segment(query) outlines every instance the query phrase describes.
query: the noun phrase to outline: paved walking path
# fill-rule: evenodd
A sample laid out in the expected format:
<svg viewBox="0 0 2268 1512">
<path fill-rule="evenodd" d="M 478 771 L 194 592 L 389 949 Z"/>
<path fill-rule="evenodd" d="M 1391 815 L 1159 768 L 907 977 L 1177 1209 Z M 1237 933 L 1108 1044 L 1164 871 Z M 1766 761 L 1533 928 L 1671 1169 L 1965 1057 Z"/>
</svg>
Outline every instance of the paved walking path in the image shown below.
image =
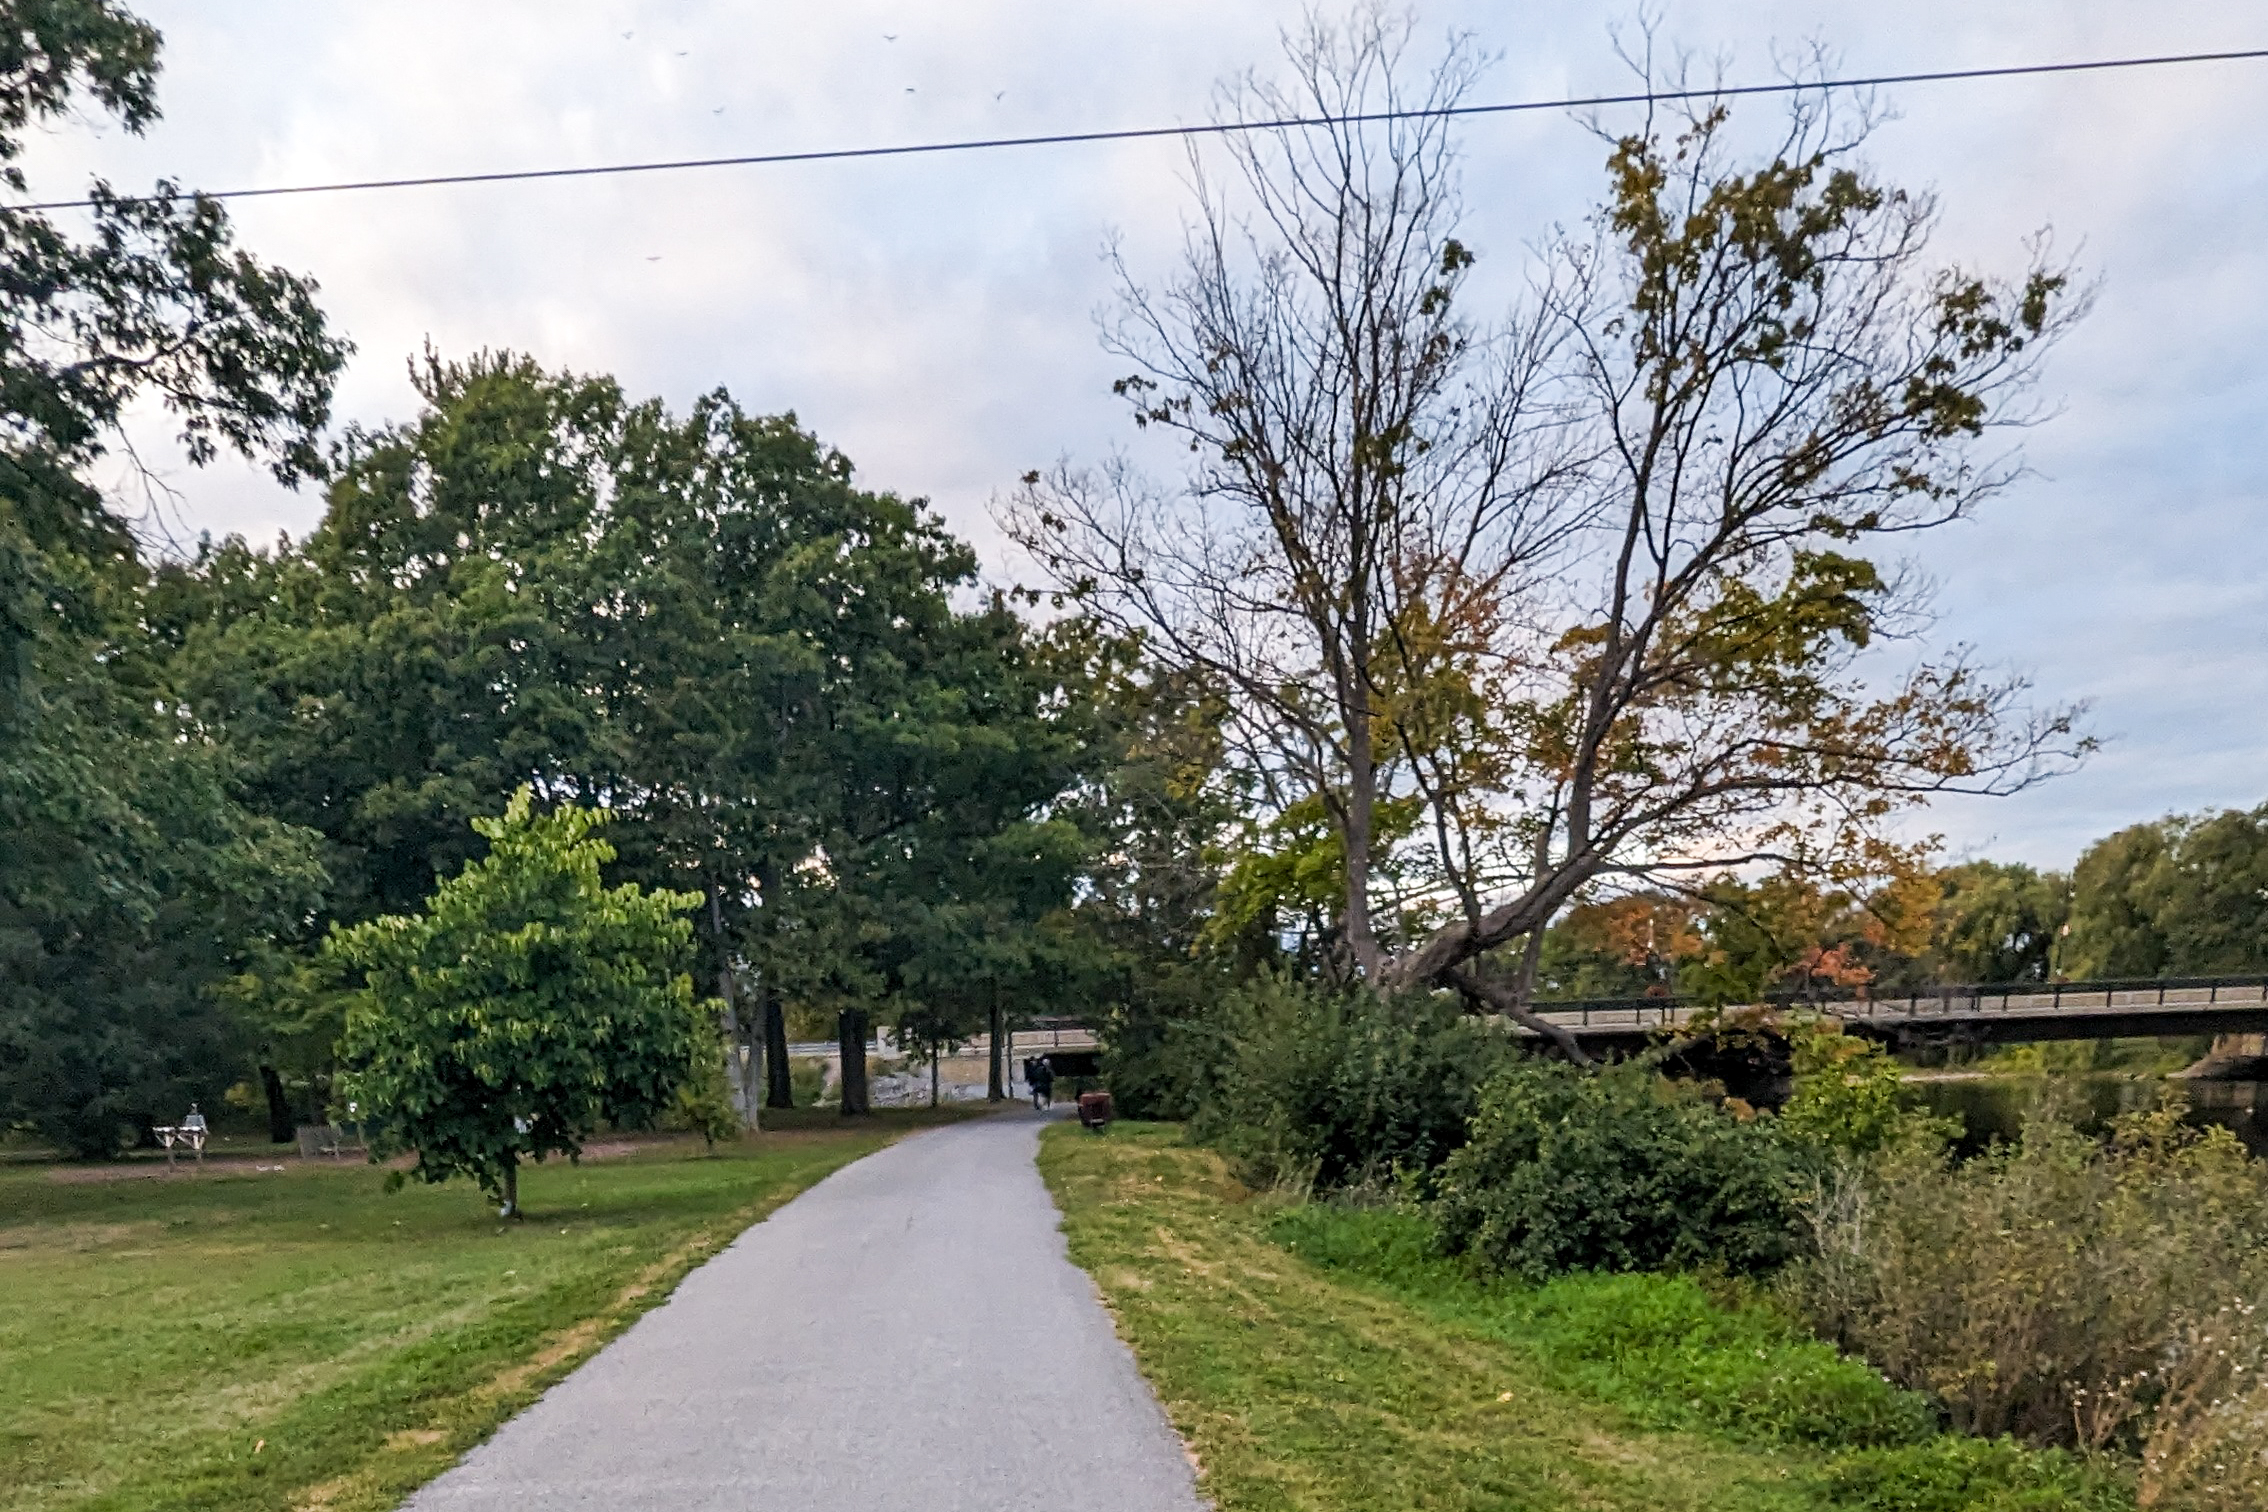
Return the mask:
<svg viewBox="0 0 2268 1512">
<path fill-rule="evenodd" d="M 1040 1508 L 1096 1512 L 1193 1512 L 1199 1506 L 1184 1453 L 1098 1301 L 1089 1278 L 1067 1261 L 1055 1210 L 1033 1164 L 1041 1118 L 1021 1113 L 940 1128 L 905 1140 L 840 1171 L 754 1227 L 683 1282 L 674 1295 L 407 1504 L 407 1512 L 498 1512 L 534 1508 L 688 1512 L 748 1508 L 777 1512 L 1009 1512 Z"/>
</svg>

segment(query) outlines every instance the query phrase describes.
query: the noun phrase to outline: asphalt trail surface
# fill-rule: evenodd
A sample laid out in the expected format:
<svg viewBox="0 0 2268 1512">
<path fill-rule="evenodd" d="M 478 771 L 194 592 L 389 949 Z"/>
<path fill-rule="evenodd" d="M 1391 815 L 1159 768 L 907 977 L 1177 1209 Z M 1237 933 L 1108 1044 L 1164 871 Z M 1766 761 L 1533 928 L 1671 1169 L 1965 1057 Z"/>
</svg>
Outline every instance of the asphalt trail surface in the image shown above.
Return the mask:
<svg viewBox="0 0 2268 1512">
<path fill-rule="evenodd" d="M 1015 1113 L 927 1131 L 850 1165 L 782 1208 L 685 1279 L 674 1295 L 406 1504 L 407 1512 L 495 1512 L 535 1508 L 689 1512 L 748 1508 L 795 1512 L 1002 1512 L 1039 1508 L 1099 1512 L 1191 1512 L 1200 1507 L 1185 1454 L 1082 1272 L 1071 1264 L 1034 1159 L 1041 1117 Z"/>
</svg>

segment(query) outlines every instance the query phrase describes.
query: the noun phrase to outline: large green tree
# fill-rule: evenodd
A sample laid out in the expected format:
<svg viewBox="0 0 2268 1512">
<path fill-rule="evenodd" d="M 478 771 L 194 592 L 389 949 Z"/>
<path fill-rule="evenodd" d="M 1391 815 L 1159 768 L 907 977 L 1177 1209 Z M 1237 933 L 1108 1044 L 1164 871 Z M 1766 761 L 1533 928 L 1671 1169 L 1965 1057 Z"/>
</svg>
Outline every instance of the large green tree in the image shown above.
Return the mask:
<svg viewBox="0 0 2268 1512">
<path fill-rule="evenodd" d="M 266 460 L 286 483 L 318 469 L 317 440 L 346 347 L 325 328 L 310 281 L 270 267 L 237 248 L 223 207 L 168 183 L 129 197 L 98 181 L 88 188 L 82 231 L 23 206 L 0 207 L 0 836 L 0 1121 L 29 1123 L 76 1152 L 110 1151 L 120 1128 L 216 1095 L 239 1076 L 235 1030 L 209 989 L 261 941 L 303 926 L 321 881 L 308 836 L 240 807 L 210 732 L 170 695 L 162 646 L 149 635 L 149 571 L 130 527 L 86 477 L 115 446 L 128 405 L 153 398 L 169 413 L 188 459 L 202 464 L 224 447 Z M 0 185 L 23 195 L 23 134 L 89 103 L 135 134 L 156 120 L 158 33 L 119 6 L 98 0 L 23 0 L 0 7 Z"/>
<path fill-rule="evenodd" d="M 1930 935 L 1929 962 L 1937 981 L 1949 983 L 1999 983 L 2049 980 L 2066 966 L 2056 947 L 2070 907 L 2069 880 L 2059 873 L 2043 873 L 2024 865 L 1976 861 L 1942 870 L 1936 878 L 1941 894 Z"/>
<path fill-rule="evenodd" d="M 817 691 L 813 713 L 826 790 L 813 793 L 814 847 L 778 876 L 777 911 L 763 910 L 767 961 L 786 991 L 839 1008 L 853 1094 L 867 1015 L 911 1012 L 936 1026 L 1027 973 L 1039 919 L 1069 899 L 1077 834 L 1048 811 L 1076 774 L 1084 746 L 1055 668 L 1035 651 L 1027 628 L 1000 597 L 969 612 L 955 609 L 950 596 L 974 576 L 965 550 L 922 575 L 879 584 L 844 636 L 830 639 L 846 674 Z M 979 936 L 989 939 L 981 955 L 963 955 L 960 946 Z"/>
<path fill-rule="evenodd" d="M 2251 811 L 2232 810 L 2173 817 L 2123 829 L 2095 843 L 2081 857 L 2073 872 L 2070 928 L 2063 964 L 2070 975 L 2101 978 L 2221 975 L 2268 971 L 2268 805 Z"/>
<path fill-rule="evenodd" d="M 264 552 L 227 542 L 170 577 L 162 619 L 193 706 L 239 750 L 246 793 L 268 812 L 323 833 L 337 880 L 327 912 L 344 923 L 408 907 L 465 856 L 466 820 L 492 811 L 515 783 L 610 811 L 622 875 L 704 896 L 697 924 L 735 1070 L 761 1031 L 775 1104 L 788 1100 L 785 1005 L 838 1012 L 861 1043 L 871 1019 L 900 1011 L 915 961 L 958 910 L 999 910 L 984 890 L 1000 838 L 1043 820 L 1080 744 L 1059 677 L 1004 599 L 959 602 L 975 587 L 975 557 L 920 503 L 857 487 L 849 462 L 786 417 L 749 416 L 719 391 L 679 414 L 626 399 L 610 380 L 546 372 L 523 357 L 500 354 L 420 366 L 421 414 L 384 430 L 350 433 L 338 451 L 327 519 L 307 541 Z M 275 1019 L 304 1022 L 302 980 L 282 963 Z"/>
</svg>

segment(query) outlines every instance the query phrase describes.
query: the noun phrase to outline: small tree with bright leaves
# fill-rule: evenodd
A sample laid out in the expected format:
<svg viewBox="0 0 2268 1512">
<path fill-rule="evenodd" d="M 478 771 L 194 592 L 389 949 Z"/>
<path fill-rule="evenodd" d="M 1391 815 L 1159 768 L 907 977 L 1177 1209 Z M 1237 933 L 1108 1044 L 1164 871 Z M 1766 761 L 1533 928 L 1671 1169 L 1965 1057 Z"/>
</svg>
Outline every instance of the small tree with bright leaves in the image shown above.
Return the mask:
<svg viewBox="0 0 2268 1512">
<path fill-rule="evenodd" d="M 568 805 L 540 813 L 522 786 L 501 818 L 474 820 L 491 851 L 439 885 L 421 915 L 382 917 L 332 936 L 327 950 L 366 983 L 350 1014 L 341 1047 L 349 1091 L 376 1158 L 407 1149 L 418 1156 L 409 1174 L 432 1183 L 467 1174 L 500 1203 L 503 1216 L 518 1216 L 517 1171 L 522 1161 L 562 1153 L 573 1159 L 601 1122 L 644 1125 L 668 1108 L 689 1071 L 700 1026 L 690 977 L 691 925 L 682 915 L 700 904 L 700 894 L 603 886 L 600 871 L 615 849 L 595 834 L 606 815 Z"/>
</svg>

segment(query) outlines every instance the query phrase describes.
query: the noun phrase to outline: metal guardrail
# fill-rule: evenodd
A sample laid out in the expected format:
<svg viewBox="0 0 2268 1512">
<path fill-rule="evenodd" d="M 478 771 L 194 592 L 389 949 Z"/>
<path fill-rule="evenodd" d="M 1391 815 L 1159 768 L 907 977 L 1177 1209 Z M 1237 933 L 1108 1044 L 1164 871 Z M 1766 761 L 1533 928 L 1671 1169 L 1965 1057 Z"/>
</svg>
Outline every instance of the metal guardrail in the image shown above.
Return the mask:
<svg viewBox="0 0 2268 1512">
<path fill-rule="evenodd" d="M 1849 1020 L 1943 1022 L 1990 1018 L 2063 1017 L 2181 1011 L 2268 1008 L 2268 975 L 1951 985 L 1893 997 L 1858 995 L 1832 998 L 1773 993 L 1758 1005 L 1788 1011 L 1814 1011 Z M 1548 1021 L 1573 1030 L 1643 1030 L 1676 1028 L 1706 1010 L 1691 997 L 1657 997 L 1534 1003 L 1534 1011 Z"/>
</svg>

